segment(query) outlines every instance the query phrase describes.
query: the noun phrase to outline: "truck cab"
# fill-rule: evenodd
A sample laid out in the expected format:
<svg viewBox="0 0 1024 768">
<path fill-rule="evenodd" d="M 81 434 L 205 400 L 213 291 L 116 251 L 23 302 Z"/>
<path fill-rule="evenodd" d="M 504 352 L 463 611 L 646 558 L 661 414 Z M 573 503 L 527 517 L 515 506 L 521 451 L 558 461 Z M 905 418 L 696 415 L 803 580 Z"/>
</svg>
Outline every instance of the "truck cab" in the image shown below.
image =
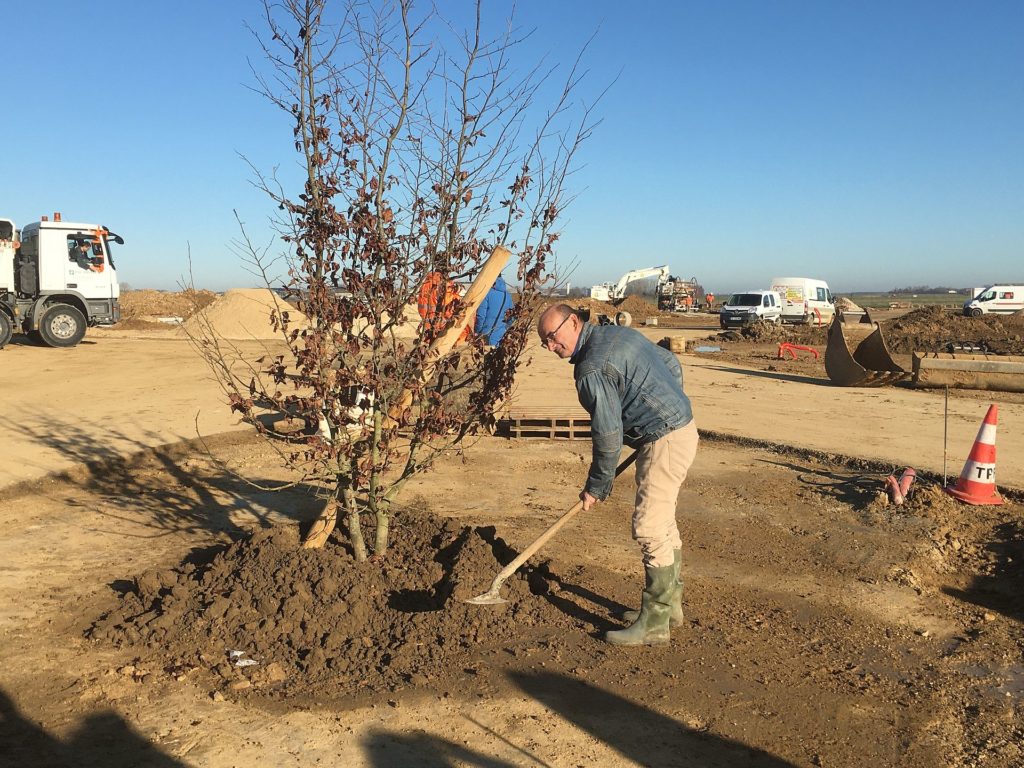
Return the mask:
<svg viewBox="0 0 1024 768">
<path fill-rule="evenodd" d="M 8 341 L 13 332 L 21 331 L 49 346 L 67 347 L 76 345 L 83 337 L 87 326 L 113 324 L 120 319 L 119 304 L 120 290 L 111 244 L 124 244 L 121 237 L 98 225 L 62 221 L 57 213 L 52 221 L 46 219 L 26 225 L 19 233 L 9 219 L 0 220 L 0 348 Z"/>
<path fill-rule="evenodd" d="M 0 295 L 14 289 L 14 262 L 15 254 L 19 244 L 19 234 L 13 221 L 9 219 L 0 218 Z"/>
</svg>

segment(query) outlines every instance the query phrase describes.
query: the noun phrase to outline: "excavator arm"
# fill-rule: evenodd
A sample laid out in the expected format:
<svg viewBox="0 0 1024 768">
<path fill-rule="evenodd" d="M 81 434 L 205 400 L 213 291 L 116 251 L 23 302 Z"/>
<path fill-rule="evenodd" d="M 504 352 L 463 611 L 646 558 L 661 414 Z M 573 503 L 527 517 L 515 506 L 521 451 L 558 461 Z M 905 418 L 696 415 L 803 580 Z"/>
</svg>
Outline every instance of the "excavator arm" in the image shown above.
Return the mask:
<svg viewBox="0 0 1024 768">
<path fill-rule="evenodd" d="M 669 278 L 670 268 L 666 265 L 661 266 L 645 268 L 630 271 L 624 274 L 619 280 L 616 285 L 609 290 L 610 298 L 614 300 L 620 299 L 624 297 L 626 288 L 630 283 L 651 277 L 659 276 L 659 286 Z"/>
</svg>

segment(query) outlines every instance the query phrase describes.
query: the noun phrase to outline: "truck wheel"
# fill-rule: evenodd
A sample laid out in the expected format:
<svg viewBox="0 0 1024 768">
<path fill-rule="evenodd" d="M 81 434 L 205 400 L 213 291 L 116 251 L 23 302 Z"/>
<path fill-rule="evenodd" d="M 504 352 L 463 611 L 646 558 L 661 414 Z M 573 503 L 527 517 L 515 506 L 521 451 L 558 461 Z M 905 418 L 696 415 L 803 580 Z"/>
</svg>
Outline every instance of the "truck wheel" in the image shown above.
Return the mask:
<svg viewBox="0 0 1024 768">
<path fill-rule="evenodd" d="M 979 317 L 983 315 L 983 310 L 977 307 L 971 309 L 970 314 L 971 317 Z"/>
<path fill-rule="evenodd" d="M 85 318 L 79 310 L 72 306 L 64 304 L 55 304 L 44 310 L 39 327 L 39 332 L 43 342 L 48 346 L 63 348 L 72 347 L 78 344 L 85 335 L 86 327 Z"/>
<path fill-rule="evenodd" d="M 5 312 L 0 311 L 0 350 L 11 340 L 13 333 L 13 328 L 11 320 Z"/>
</svg>

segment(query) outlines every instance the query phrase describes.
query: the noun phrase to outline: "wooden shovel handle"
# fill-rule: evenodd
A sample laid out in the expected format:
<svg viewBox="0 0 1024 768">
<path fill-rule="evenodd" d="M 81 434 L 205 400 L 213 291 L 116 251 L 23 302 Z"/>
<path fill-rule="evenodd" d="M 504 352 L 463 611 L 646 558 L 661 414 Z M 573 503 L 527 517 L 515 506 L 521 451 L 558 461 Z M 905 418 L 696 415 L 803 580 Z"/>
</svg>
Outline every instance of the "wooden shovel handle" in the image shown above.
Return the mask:
<svg viewBox="0 0 1024 768">
<path fill-rule="evenodd" d="M 476 277 L 462 298 L 460 313 L 451 327 L 433 343 L 427 354 L 422 373 L 422 381 L 429 379 L 438 361 L 453 349 L 466 327 L 470 324 L 475 312 L 504 268 L 511 256 L 511 252 L 499 244 L 482 265 Z M 387 413 L 389 421 L 385 426 L 390 426 L 401 418 L 403 411 L 411 406 L 413 397 L 411 389 L 406 388 Z M 441 290 L 446 290 L 442 281 Z"/>
<path fill-rule="evenodd" d="M 533 555 L 583 508 L 582 499 L 555 521 L 551 526 L 526 548 L 495 577 L 491 589 L 498 587 Z M 635 451 L 619 464 L 615 472 L 616 478 L 637 459 L 637 452 Z"/>
</svg>

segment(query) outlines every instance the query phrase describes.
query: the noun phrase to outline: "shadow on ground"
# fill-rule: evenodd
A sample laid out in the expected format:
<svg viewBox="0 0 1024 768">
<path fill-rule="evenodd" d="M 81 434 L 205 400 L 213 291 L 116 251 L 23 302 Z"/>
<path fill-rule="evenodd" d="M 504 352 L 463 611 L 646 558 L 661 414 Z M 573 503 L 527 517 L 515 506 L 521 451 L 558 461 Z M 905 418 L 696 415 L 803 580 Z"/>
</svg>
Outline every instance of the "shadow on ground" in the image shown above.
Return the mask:
<svg viewBox="0 0 1024 768">
<path fill-rule="evenodd" d="M 831 387 L 832 385 L 829 379 L 776 372 L 758 370 L 741 368 L 734 368 L 721 365 L 708 365 L 707 368 L 721 372 L 793 382 L 804 383 Z"/>
<path fill-rule="evenodd" d="M 520 690 L 577 729 L 584 732 L 625 761 L 654 768 L 705 768 L 743 765 L 750 768 L 791 768 L 792 764 L 756 748 L 692 729 L 663 714 L 580 680 L 552 673 L 511 673 L 511 680 Z M 504 746 L 481 749 L 470 742 L 458 743 L 427 733 L 409 734 L 380 730 L 370 735 L 364 743 L 368 762 L 376 768 L 398 768 L 413 765 L 429 768 L 453 768 L 457 766 L 477 766 L 481 768 L 505 768 L 509 766 L 549 766 L 566 764 L 566 755 L 539 754 L 528 745 L 531 736 L 527 730 L 502 734 L 473 718 L 468 718 L 481 730 L 481 739 L 491 746 L 500 741 Z"/>
<path fill-rule="evenodd" d="M 315 486 L 302 483 L 285 487 L 280 481 L 241 476 L 216 457 L 242 446 L 258 447 L 262 442 L 250 433 L 235 432 L 151 447 L 160 438 L 153 432 L 135 438 L 106 425 L 38 418 L 8 425 L 8 429 L 59 452 L 77 466 L 55 476 L 63 482 L 90 495 L 90 499 L 71 493 L 63 501 L 71 508 L 89 507 L 118 525 L 128 521 L 137 526 L 141 521 L 155 531 L 154 535 L 201 531 L 242 533 L 232 520 L 233 513 L 242 512 L 267 527 L 275 519 L 309 520 L 315 517 L 324 504 L 315 497 Z M 5 490 L 0 497 L 16 496 L 46 487 L 47 480 L 25 482 Z"/>
<path fill-rule="evenodd" d="M 132 729 L 130 725 L 116 713 L 110 711 L 91 715 L 65 740 L 58 739 L 20 713 L 14 703 L 4 692 L 0 690 L 0 766 L 27 768 L 78 768 L 85 766 L 96 768 L 186 768 L 186 764 L 165 754 Z"/>
<path fill-rule="evenodd" d="M 797 481 L 817 492 L 859 509 L 864 507 L 877 497 L 878 492 L 884 489 L 884 477 L 862 472 L 842 472 L 812 467 L 794 462 L 780 461 L 761 459 L 764 463 L 787 468 L 797 473 Z"/>
<path fill-rule="evenodd" d="M 467 766 L 478 768 L 514 768 L 525 765 L 547 766 L 549 764 L 532 757 L 521 758 L 513 762 L 490 755 L 471 746 L 455 742 L 426 733 L 413 734 L 382 731 L 375 731 L 368 735 L 363 744 L 368 765 L 378 768 L 407 768 L 412 765 L 421 768 L 452 768 Z"/>
<path fill-rule="evenodd" d="M 717 766 L 743 765 L 753 768 L 782 768 L 791 764 L 754 747 L 694 730 L 665 715 L 582 681 L 552 673 L 511 673 L 511 679 L 522 691 L 571 723 L 607 745 L 625 758 L 638 764 L 655 767 L 698 768 Z"/>
<path fill-rule="evenodd" d="M 985 546 L 994 563 L 991 573 L 976 576 L 967 589 L 943 588 L 943 592 L 953 597 L 1005 615 L 1018 621 L 1024 621 L 1024 523 L 1016 520 L 997 525 L 993 532 L 993 537 Z"/>
<path fill-rule="evenodd" d="M 526 563 L 518 569 L 526 578 L 533 593 L 542 596 L 551 604 L 566 615 L 591 626 L 591 635 L 595 637 L 610 629 L 619 627 L 610 618 L 627 610 L 627 606 L 573 582 L 553 569 L 550 561 L 546 560 L 536 564 Z M 496 536 L 496 529 L 492 526 L 477 528 L 481 537 L 491 546 L 497 561 L 503 565 L 509 565 L 521 552 Z M 577 568 L 574 575 L 577 579 L 582 575 L 583 569 Z"/>
</svg>

